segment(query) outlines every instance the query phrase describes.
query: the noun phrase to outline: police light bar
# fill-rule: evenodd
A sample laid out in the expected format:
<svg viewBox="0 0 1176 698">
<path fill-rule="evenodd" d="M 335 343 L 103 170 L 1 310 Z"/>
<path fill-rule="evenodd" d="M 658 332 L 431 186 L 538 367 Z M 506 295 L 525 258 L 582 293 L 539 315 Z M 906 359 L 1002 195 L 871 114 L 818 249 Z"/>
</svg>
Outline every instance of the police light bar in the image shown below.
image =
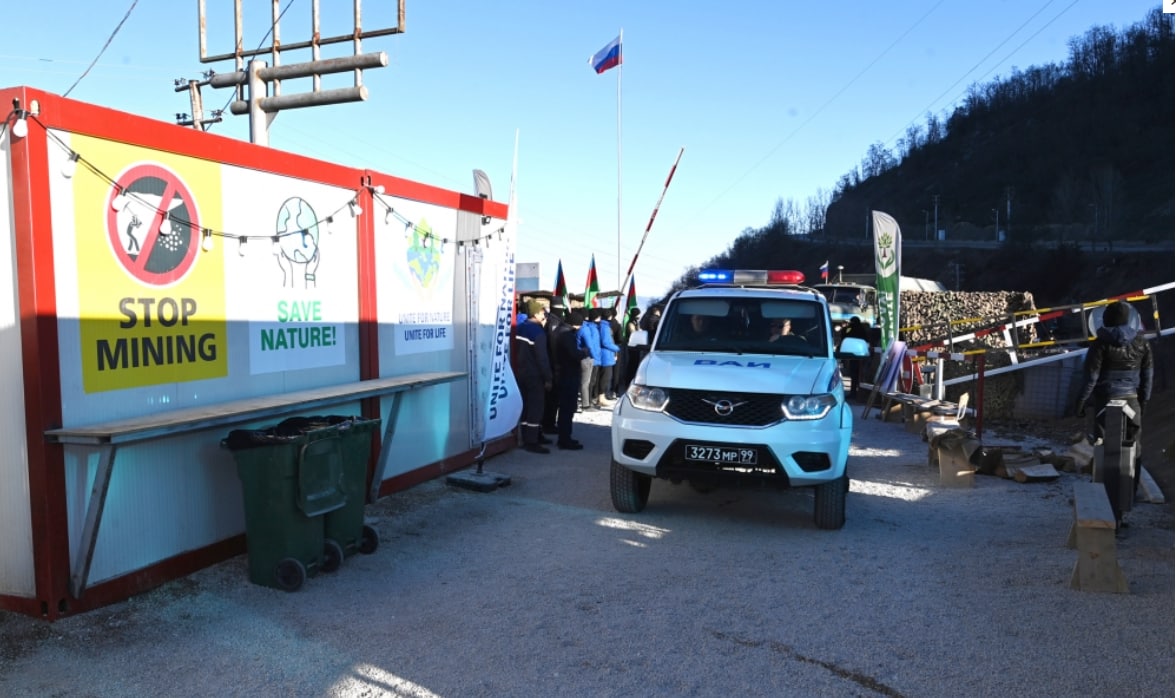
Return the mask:
<svg viewBox="0 0 1176 698">
<path fill-rule="evenodd" d="M 698 277 L 699 281 L 703 283 L 759 286 L 778 285 L 796 285 L 803 284 L 805 279 L 803 272 L 796 270 L 704 270 L 699 272 Z"/>
</svg>

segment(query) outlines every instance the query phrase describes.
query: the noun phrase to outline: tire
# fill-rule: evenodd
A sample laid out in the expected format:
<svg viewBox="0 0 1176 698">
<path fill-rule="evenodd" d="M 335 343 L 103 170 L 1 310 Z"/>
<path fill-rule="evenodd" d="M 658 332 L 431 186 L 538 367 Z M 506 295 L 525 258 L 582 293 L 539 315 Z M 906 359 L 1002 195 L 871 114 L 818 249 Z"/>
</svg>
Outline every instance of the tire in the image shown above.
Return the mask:
<svg viewBox="0 0 1176 698">
<path fill-rule="evenodd" d="M 818 528 L 828 530 L 835 530 L 843 528 L 846 518 L 846 501 L 848 486 L 848 477 L 844 475 L 840 478 L 814 487 L 814 522 Z"/>
<path fill-rule="evenodd" d="M 324 546 L 323 559 L 321 567 L 322 571 L 326 573 L 330 573 L 338 570 L 343 561 L 344 555 L 344 551 L 341 545 L 336 541 L 329 538 L 325 540 Z"/>
<path fill-rule="evenodd" d="M 302 562 L 293 558 L 284 558 L 278 562 L 275 568 L 275 581 L 278 587 L 287 592 L 294 592 L 301 588 L 307 577 L 306 569 Z"/>
<path fill-rule="evenodd" d="M 648 500 L 651 483 L 651 477 L 633 471 L 620 465 L 615 460 L 611 462 L 610 483 L 610 489 L 613 506 L 618 512 L 627 513 L 638 513 L 644 509 Z"/>
<path fill-rule="evenodd" d="M 366 555 L 374 553 L 379 548 L 379 537 L 377 531 L 371 526 L 365 524 L 362 529 L 361 540 L 358 548 L 359 552 Z"/>
</svg>

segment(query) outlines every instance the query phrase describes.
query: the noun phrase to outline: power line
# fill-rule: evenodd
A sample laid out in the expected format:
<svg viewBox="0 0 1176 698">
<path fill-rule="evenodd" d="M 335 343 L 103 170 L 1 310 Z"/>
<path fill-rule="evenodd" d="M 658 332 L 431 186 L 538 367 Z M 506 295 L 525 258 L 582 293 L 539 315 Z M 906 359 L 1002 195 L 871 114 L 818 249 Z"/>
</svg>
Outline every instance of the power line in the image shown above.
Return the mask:
<svg viewBox="0 0 1176 698">
<path fill-rule="evenodd" d="M 121 21 L 117 25 L 104 44 L 101 49 L 85 70 L 63 94 L 62 97 L 67 97 L 71 92 L 91 70 L 109 46 L 128 18 L 137 5 L 138 0 L 133 0 Z"/>
<path fill-rule="evenodd" d="M 810 123 L 888 53 L 900 43 L 933 12 L 946 1 L 940 0 L 928 10 L 869 63 L 852 78 L 815 110 L 800 124 L 772 148 L 758 161 L 711 201 L 698 211 L 696 215 L 703 213 L 729 193 L 753 172 L 774 155 L 782 146 L 788 142 L 801 130 Z"/>
<path fill-rule="evenodd" d="M 266 33 L 259 42 L 255 50 L 259 50 L 266 40 L 270 37 L 273 32 L 275 27 L 290 8 L 294 4 L 295 0 L 289 0 L 284 9 L 282 9 L 277 18 L 271 24 Z M 241 87 L 233 89 L 229 98 L 224 105 L 218 112 L 225 113 L 235 98 L 238 97 Z"/>
<path fill-rule="evenodd" d="M 1048 0 L 1042 6 L 959 78 L 934 99 L 900 131 L 890 137 L 886 142 L 897 142 L 897 138 L 917 121 L 937 102 L 941 99 L 1009 41 L 1056 0 Z M 1056 15 L 1007 54 L 988 71 L 980 76 L 981 79 L 992 73 L 998 67 L 1006 62 L 1030 41 L 1055 22 L 1075 5 L 1080 0 L 1074 0 Z"/>
</svg>

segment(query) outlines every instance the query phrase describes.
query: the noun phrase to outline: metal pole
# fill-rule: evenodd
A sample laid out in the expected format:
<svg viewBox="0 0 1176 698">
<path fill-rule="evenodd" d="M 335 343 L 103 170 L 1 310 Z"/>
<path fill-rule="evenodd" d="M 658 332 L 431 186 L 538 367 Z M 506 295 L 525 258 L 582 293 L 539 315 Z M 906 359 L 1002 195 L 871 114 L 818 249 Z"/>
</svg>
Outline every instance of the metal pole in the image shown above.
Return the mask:
<svg viewBox="0 0 1176 698">
<path fill-rule="evenodd" d="M 623 287 L 620 282 L 621 244 L 622 216 L 622 161 L 621 138 L 622 127 L 621 110 L 621 75 L 623 68 L 623 53 L 621 62 L 617 67 L 617 178 L 618 182 L 617 225 L 617 274 L 618 292 L 623 291 Z M 618 35 L 619 48 L 623 52 L 623 26 Z"/>
<path fill-rule="evenodd" d="M 645 242 L 651 229 L 659 209 L 684 151 L 684 147 L 681 147 L 664 185 L 661 193 L 652 213 L 637 249 L 630 264 L 625 276 L 625 283 L 619 287 L 622 291 L 628 285 L 632 276 L 635 265 Z M 619 309 L 623 297 L 619 296 L 614 307 Z"/>
</svg>

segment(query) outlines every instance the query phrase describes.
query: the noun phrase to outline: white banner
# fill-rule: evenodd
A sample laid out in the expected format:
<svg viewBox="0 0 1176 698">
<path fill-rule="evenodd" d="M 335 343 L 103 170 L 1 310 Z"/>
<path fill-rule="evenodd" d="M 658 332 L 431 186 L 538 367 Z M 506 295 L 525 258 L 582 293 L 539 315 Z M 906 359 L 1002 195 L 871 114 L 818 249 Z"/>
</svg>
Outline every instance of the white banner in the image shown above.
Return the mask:
<svg viewBox="0 0 1176 698">
<path fill-rule="evenodd" d="M 522 400 L 511 366 L 510 355 L 511 331 L 516 281 L 515 247 L 517 235 L 517 197 L 515 189 L 515 180 L 517 165 L 517 139 L 515 163 L 512 173 L 508 211 L 501 242 L 496 241 L 486 248 L 483 256 L 485 273 L 480 275 L 480 299 L 495 299 L 495 303 L 484 303 L 479 306 L 478 331 L 478 374 L 479 396 L 486 408 L 484 442 L 506 434 L 517 426 L 522 408 Z"/>
</svg>

